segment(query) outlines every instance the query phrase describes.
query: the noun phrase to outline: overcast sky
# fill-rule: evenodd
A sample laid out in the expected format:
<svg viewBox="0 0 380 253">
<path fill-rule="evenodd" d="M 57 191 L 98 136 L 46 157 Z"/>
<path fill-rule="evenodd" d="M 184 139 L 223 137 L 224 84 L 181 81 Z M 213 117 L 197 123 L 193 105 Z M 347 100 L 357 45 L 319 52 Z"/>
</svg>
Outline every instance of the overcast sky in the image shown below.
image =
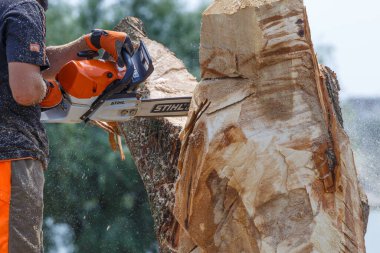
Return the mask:
<svg viewBox="0 0 380 253">
<path fill-rule="evenodd" d="M 359 1 L 349 0 L 305 0 L 309 18 L 313 40 L 316 45 L 321 44 L 330 44 L 335 48 L 334 53 L 334 67 L 338 75 L 342 88 L 342 94 L 344 97 L 351 96 L 380 96 L 380 83 L 379 79 L 380 67 L 378 60 L 380 57 L 380 52 L 377 48 L 380 44 L 380 13 L 380 1 L 376 0 L 363 0 Z"/>
</svg>

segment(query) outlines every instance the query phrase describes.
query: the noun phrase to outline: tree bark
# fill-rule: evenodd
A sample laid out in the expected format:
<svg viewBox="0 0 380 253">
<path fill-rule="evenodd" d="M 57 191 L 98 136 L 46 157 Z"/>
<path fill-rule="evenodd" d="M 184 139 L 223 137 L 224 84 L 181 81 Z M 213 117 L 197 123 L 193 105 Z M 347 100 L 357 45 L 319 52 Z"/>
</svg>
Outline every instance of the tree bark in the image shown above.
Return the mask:
<svg viewBox="0 0 380 253">
<path fill-rule="evenodd" d="M 202 80 L 194 91 L 191 111 L 185 127 L 183 119 L 134 119 L 118 126 L 119 133 L 124 135 L 147 190 L 161 252 L 365 252 L 364 238 L 368 214 L 365 195 L 359 185 L 349 140 L 344 131 L 337 94 L 339 87 L 335 74 L 329 69 L 318 64 L 313 47 L 306 13 L 302 0 L 216 0 L 203 14 L 200 55 Z M 126 18 L 117 28 L 145 41 L 153 57 L 156 70 L 145 86 L 145 90 L 152 98 L 173 96 L 190 95 L 197 81 L 187 72 L 182 63 L 161 45 L 146 38 L 140 22 L 132 18 Z"/>
</svg>

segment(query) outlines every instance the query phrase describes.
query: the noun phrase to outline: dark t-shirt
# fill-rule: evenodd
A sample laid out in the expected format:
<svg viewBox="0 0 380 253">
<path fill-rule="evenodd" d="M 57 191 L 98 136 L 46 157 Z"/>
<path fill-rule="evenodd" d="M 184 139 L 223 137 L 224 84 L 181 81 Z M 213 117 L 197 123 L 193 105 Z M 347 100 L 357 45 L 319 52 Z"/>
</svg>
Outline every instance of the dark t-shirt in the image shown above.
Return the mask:
<svg viewBox="0 0 380 253">
<path fill-rule="evenodd" d="M 20 62 L 38 65 L 44 70 L 50 66 L 46 56 L 45 41 L 45 19 L 44 10 L 36 0 L 1 0 L 0 7 L 0 160 L 6 160 L 28 158 L 39 159 L 47 168 L 48 158 L 48 144 L 46 134 L 43 126 L 40 122 L 40 117 L 41 111 L 39 106 L 32 106 L 28 107 L 17 104 L 14 100 L 12 96 L 9 84 L 8 67 L 8 62 Z"/>
</svg>

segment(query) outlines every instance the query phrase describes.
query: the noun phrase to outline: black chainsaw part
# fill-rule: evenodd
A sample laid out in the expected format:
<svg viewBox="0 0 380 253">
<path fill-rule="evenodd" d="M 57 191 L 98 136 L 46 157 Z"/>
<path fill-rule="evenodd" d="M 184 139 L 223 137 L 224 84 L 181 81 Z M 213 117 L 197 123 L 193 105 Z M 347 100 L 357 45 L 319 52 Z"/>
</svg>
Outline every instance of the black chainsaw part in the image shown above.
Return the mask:
<svg viewBox="0 0 380 253">
<path fill-rule="evenodd" d="M 148 51 L 146 48 L 145 44 L 141 41 L 139 47 L 135 53 L 133 54 L 132 59 L 135 68 L 135 72 L 133 75 L 132 82 L 128 85 L 127 89 L 129 92 L 134 91 L 138 88 L 139 84 L 143 82 L 151 75 L 154 70 L 153 63 Z"/>
<path fill-rule="evenodd" d="M 91 50 L 84 50 L 86 51 L 81 51 L 77 53 L 77 56 L 82 58 L 86 58 L 88 60 L 92 59 L 99 56 L 99 53 L 97 51 Z"/>
</svg>

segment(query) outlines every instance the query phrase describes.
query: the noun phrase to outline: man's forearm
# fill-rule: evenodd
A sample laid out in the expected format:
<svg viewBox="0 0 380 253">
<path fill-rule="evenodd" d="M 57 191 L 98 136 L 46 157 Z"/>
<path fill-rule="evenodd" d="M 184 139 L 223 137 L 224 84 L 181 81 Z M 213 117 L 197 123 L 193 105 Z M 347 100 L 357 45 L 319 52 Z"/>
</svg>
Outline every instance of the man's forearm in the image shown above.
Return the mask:
<svg viewBox="0 0 380 253">
<path fill-rule="evenodd" d="M 55 79 L 56 75 L 65 64 L 70 61 L 78 59 L 77 52 L 85 50 L 90 50 L 86 43 L 83 36 L 78 39 L 74 41 L 64 45 L 47 47 L 47 56 L 51 65 L 49 69 L 42 72 L 43 78 L 46 79 Z"/>
</svg>

